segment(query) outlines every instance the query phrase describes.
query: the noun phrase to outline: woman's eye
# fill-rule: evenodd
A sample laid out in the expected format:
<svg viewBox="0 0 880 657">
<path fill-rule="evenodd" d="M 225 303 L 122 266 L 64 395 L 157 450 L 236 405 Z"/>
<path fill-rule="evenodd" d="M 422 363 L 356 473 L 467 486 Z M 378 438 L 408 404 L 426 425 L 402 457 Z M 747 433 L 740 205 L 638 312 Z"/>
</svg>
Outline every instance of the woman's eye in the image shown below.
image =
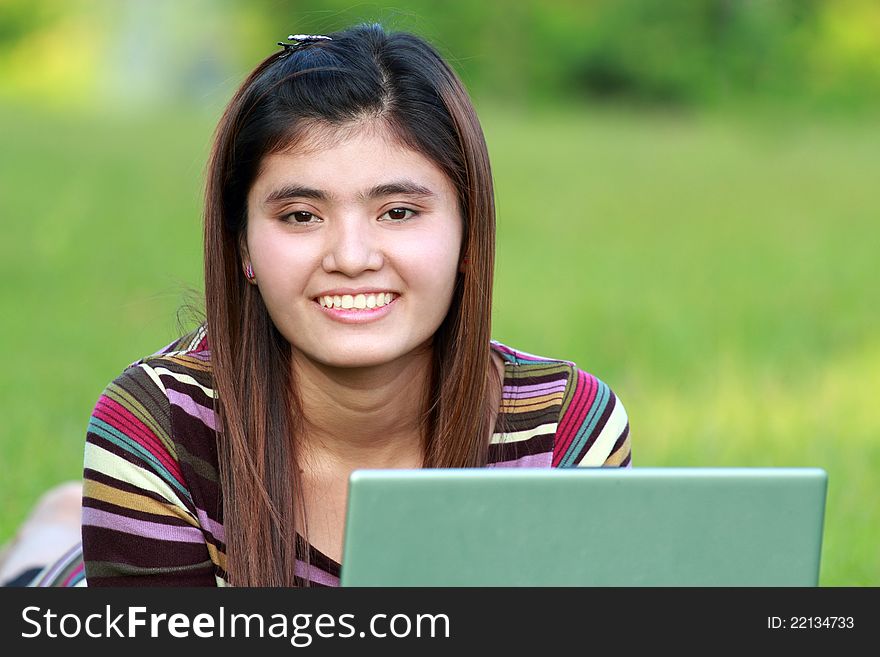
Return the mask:
<svg viewBox="0 0 880 657">
<path fill-rule="evenodd" d="M 410 209 L 400 207 L 402 208 L 394 208 L 385 213 L 392 221 L 405 221 L 411 218 L 417 214 L 416 212 Z M 411 213 L 408 217 L 406 213 Z"/>
<path fill-rule="evenodd" d="M 306 211 L 295 211 L 284 216 L 284 219 L 289 222 L 302 224 L 311 223 L 314 219 L 318 219 L 311 213 Z"/>
</svg>

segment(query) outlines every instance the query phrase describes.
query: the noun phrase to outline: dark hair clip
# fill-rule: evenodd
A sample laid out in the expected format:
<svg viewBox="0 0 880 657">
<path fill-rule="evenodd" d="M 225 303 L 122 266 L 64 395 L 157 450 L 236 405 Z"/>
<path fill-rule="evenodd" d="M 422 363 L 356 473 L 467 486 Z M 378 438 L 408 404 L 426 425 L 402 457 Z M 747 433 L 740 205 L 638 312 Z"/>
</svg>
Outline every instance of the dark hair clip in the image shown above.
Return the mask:
<svg viewBox="0 0 880 657">
<path fill-rule="evenodd" d="M 331 37 L 320 35 L 295 34 L 287 37 L 289 41 L 294 43 L 278 42 L 277 44 L 285 49 L 284 55 L 296 50 L 306 44 L 317 41 L 324 40 L 332 40 Z"/>
</svg>

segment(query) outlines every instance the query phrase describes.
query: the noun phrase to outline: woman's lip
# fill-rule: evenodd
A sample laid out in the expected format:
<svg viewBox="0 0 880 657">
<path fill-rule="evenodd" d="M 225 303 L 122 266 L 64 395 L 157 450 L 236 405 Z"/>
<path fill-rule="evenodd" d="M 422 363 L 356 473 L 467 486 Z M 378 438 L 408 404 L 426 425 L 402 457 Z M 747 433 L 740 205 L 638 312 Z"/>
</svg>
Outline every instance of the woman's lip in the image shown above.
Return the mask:
<svg viewBox="0 0 880 657">
<path fill-rule="evenodd" d="M 340 323 L 351 324 L 360 324 L 372 322 L 382 318 L 386 316 L 397 302 L 399 297 L 395 297 L 391 302 L 380 307 L 360 309 L 345 309 L 325 307 L 320 305 L 317 301 L 314 302 L 319 311 L 323 313 L 329 318 Z"/>
</svg>

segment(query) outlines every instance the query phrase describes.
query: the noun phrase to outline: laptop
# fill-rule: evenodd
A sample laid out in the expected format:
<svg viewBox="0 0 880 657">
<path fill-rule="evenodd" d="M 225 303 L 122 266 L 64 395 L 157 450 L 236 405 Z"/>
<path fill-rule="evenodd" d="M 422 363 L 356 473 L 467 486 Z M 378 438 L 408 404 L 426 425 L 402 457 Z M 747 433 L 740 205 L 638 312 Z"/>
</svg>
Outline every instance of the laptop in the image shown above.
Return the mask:
<svg viewBox="0 0 880 657">
<path fill-rule="evenodd" d="M 818 586 L 828 473 L 818 468 L 643 468 L 485 469 L 361 470 L 351 473 L 340 584 L 350 586 Z"/>
</svg>

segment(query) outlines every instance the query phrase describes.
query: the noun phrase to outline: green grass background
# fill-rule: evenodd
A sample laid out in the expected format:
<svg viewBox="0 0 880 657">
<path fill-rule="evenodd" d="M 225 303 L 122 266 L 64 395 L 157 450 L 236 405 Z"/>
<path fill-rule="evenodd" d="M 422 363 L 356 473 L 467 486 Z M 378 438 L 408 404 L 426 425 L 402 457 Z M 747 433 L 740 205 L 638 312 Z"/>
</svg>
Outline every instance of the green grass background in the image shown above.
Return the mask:
<svg viewBox="0 0 880 657">
<path fill-rule="evenodd" d="M 498 258 L 495 297 L 495 337 L 526 351 L 573 360 L 612 385 L 630 414 L 635 466 L 819 466 L 830 473 L 821 580 L 822 585 L 880 585 L 880 348 L 877 289 L 880 242 L 880 122 L 827 120 L 770 113 L 743 119 L 727 115 L 665 115 L 577 108 L 518 112 L 489 106 L 479 107 L 493 162 L 498 213 Z M 0 413 L 0 541 L 11 536 L 39 494 L 52 484 L 81 475 L 82 444 L 89 413 L 104 386 L 131 362 L 173 340 L 185 288 L 202 288 L 200 202 L 203 169 L 216 117 L 177 111 L 132 118 L 54 114 L 7 106 L 0 109 L 3 133 L 0 161 Z"/>
</svg>

